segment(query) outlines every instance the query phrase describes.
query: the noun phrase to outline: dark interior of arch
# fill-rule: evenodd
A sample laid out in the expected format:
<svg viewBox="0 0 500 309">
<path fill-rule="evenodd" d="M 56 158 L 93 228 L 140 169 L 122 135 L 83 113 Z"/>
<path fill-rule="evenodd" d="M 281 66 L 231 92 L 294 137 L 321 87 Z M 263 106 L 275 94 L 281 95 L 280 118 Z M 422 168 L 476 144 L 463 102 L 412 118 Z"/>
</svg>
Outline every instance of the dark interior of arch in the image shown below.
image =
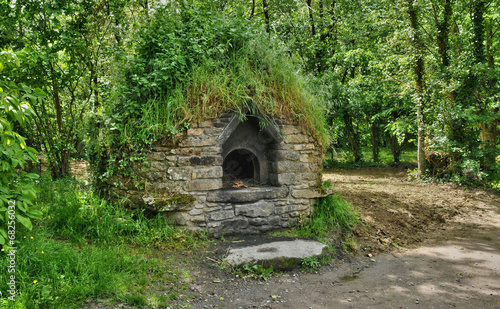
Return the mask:
<svg viewBox="0 0 500 309">
<path fill-rule="evenodd" d="M 247 150 L 243 149 L 236 149 L 227 154 L 223 162 L 223 168 L 224 182 L 242 181 L 249 182 L 253 182 L 258 183 L 259 179 L 259 164 L 257 159 L 253 153 Z"/>
</svg>

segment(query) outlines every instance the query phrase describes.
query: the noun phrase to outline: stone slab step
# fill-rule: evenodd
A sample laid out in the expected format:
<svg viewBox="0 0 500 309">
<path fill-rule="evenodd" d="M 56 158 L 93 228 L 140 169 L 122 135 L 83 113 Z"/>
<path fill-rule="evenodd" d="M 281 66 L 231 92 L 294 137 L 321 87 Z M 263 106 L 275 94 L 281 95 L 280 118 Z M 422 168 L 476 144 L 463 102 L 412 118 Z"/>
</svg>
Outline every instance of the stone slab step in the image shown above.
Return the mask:
<svg viewBox="0 0 500 309">
<path fill-rule="evenodd" d="M 292 241 L 278 241 L 260 245 L 231 249 L 228 255 L 224 260 L 233 267 L 246 264 L 250 266 L 257 265 L 261 265 L 266 268 L 271 267 L 284 270 L 291 269 L 300 265 L 303 259 L 308 257 L 319 256 L 327 249 L 327 246 L 317 241 L 309 241 L 297 239 Z"/>
</svg>

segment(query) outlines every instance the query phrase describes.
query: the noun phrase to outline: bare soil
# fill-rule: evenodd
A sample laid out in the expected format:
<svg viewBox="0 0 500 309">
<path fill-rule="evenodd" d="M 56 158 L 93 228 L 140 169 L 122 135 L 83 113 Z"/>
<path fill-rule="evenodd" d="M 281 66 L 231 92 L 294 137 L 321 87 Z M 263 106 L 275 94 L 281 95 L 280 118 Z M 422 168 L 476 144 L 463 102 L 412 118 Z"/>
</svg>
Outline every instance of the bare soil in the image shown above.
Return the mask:
<svg viewBox="0 0 500 309">
<path fill-rule="evenodd" d="M 357 254 L 345 254 L 339 246 L 337 257 L 317 272 L 312 273 L 301 270 L 276 274 L 267 281 L 240 277 L 227 269 L 218 268 L 218 263 L 224 256 L 229 247 L 254 244 L 272 240 L 267 237 L 256 236 L 229 240 L 207 249 L 204 254 L 196 255 L 196 260 L 190 267 L 191 277 L 187 279 L 190 289 L 188 294 L 192 298 L 188 304 L 194 308 L 500 308 L 500 198 L 495 192 L 484 189 L 464 188 L 449 184 L 421 183 L 408 181 L 406 173 L 392 167 L 345 170 L 327 170 L 323 178 L 332 182 L 334 190 L 358 209 L 364 222 L 354 230 L 358 240 L 350 242 L 357 250 Z"/>
</svg>

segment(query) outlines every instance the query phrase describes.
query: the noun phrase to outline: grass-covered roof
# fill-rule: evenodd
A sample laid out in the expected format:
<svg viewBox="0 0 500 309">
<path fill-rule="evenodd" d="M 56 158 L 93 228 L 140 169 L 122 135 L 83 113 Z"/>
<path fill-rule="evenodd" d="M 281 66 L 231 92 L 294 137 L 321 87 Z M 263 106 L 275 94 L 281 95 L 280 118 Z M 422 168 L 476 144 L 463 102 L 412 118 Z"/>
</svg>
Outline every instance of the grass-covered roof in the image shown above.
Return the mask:
<svg viewBox="0 0 500 309">
<path fill-rule="evenodd" d="M 188 128 L 190 124 L 231 111 L 244 115 L 249 109 L 248 103 L 252 101 L 250 109 L 257 115 L 286 119 L 306 127 L 312 131 L 320 144 L 324 144 L 326 133 L 323 108 L 309 91 L 305 80 L 289 60 L 281 45 L 243 18 L 223 16 L 215 12 L 193 8 L 185 9 L 179 10 L 166 9 L 157 11 L 139 33 L 134 51 L 123 67 L 110 107 L 104 115 L 105 125 L 101 126 L 89 148 L 89 156 L 102 177 L 110 173 L 110 166 L 130 166 L 130 160 L 142 158 L 149 145 L 156 140 Z"/>
<path fill-rule="evenodd" d="M 173 14 L 171 10 L 166 9 L 155 13 L 150 22 L 141 32 L 134 56 L 124 71 L 122 83 L 118 90 L 113 112 L 122 114 L 122 119 L 140 119 L 144 129 L 151 128 L 156 132 L 175 132 L 191 123 L 232 110 L 240 111 L 245 110 L 249 98 L 256 105 L 262 114 L 274 117 L 282 117 L 311 128 L 317 133 L 318 140 L 322 142 L 325 134 L 323 124 L 324 113 L 321 106 L 310 93 L 307 86 L 295 67 L 290 62 L 280 45 L 243 18 L 222 16 L 214 12 L 197 9 L 185 10 Z"/>
</svg>

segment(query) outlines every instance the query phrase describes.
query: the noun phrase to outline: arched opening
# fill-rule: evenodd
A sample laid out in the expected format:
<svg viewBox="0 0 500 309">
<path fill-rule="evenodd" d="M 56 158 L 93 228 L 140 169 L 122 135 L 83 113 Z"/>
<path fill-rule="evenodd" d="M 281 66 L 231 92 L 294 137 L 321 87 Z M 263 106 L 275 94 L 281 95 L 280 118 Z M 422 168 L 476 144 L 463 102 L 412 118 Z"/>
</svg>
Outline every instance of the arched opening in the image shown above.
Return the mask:
<svg viewBox="0 0 500 309">
<path fill-rule="evenodd" d="M 260 176 L 259 175 L 259 170 L 260 166 L 257 157 L 253 153 L 245 149 L 237 149 L 228 153 L 224 159 L 223 164 L 223 181 L 225 185 L 230 185 L 238 181 L 242 182 L 247 185 L 250 184 L 258 184 Z"/>
</svg>

